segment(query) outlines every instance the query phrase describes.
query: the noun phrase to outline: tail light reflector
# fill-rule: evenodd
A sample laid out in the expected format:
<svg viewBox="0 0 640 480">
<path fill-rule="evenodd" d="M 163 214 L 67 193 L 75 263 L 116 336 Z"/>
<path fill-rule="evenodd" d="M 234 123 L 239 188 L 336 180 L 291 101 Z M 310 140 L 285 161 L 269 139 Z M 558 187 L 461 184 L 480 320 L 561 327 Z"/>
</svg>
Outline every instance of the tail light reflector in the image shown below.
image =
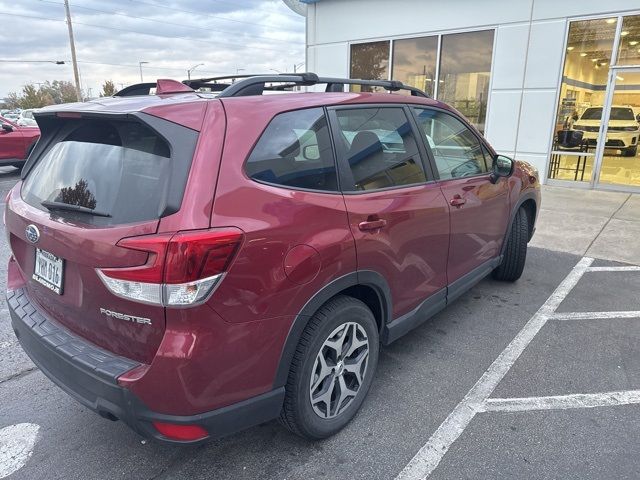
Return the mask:
<svg viewBox="0 0 640 480">
<path fill-rule="evenodd" d="M 147 264 L 141 266 L 122 268 L 97 269 L 97 273 L 107 288 L 117 296 L 144 303 L 168 306 L 189 306 L 202 303 L 207 299 L 222 279 L 234 258 L 243 237 L 242 231 L 236 228 L 215 229 L 180 232 L 176 233 L 125 238 L 118 242 L 118 246 L 148 252 Z"/>
<path fill-rule="evenodd" d="M 202 427 L 198 425 L 183 425 L 160 422 L 155 421 L 153 425 L 160 434 L 172 440 L 185 441 L 195 441 L 204 439 L 210 434 Z"/>
</svg>

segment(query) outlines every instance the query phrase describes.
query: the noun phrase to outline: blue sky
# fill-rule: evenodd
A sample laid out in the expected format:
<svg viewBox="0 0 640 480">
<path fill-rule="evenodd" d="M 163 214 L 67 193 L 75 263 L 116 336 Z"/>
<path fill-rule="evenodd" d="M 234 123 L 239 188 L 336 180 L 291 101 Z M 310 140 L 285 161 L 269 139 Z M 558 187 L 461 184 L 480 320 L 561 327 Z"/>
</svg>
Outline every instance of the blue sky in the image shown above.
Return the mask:
<svg viewBox="0 0 640 480">
<path fill-rule="evenodd" d="M 239 69 L 241 73 L 264 73 L 272 70 L 291 71 L 294 65 L 304 61 L 304 18 L 294 13 L 279 0 L 70 0 L 83 91 L 97 95 L 105 79 L 112 79 L 119 87 L 140 81 L 138 62 L 146 60 L 143 71 L 145 81 L 166 78 L 184 79 L 188 68 L 200 63 L 205 64 L 196 69 L 192 77 L 232 73 Z M 12 91 L 20 91 L 23 84 L 56 80 L 72 80 L 69 44 L 62 0 L 0 0 L 0 36 L 2 40 L 0 59 L 31 60 L 65 60 L 67 65 L 39 63 L 0 63 L 0 98 Z"/>
</svg>

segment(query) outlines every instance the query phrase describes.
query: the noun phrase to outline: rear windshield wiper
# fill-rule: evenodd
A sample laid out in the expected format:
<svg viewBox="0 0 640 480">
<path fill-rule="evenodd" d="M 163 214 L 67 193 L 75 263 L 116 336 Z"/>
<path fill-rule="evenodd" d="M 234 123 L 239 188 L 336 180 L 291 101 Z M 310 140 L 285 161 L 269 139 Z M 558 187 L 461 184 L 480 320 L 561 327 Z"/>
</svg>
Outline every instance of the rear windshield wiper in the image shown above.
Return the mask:
<svg viewBox="0 0 640 480">
<path fill-rule="evenodd" d="M 60 202 L 50 201 L 45 200 L 40 204 L 49 210 L 61 210 L 78 212 L 91 214 L 91 215 L 103 217 L 111 217 L 112 215 L 108 213 L 82 206 L 64 203 Z"/>
</svg>

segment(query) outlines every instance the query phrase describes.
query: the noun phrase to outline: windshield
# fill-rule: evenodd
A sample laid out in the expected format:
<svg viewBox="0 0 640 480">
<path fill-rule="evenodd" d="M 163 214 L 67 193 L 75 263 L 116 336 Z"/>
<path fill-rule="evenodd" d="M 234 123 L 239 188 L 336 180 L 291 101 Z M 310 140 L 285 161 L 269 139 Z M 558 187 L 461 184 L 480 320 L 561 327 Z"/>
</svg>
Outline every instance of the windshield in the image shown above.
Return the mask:
<svg viewBox="0 0 640 480">
<path fill-rule="evenodd" d="M 635 119 L 632 109 L 627 107 L 612 107 L 611 109 L 610 120 L 617 120 L 626 121 L 624 120 L 634 121 Z M 593 107 L 585 110 L 580 120 L 601 120 L 602 116 L 602 107 Z"/>
<path fill-rule="evenodd" d="M 22 196 L 26 202 L 38 208 L 52 202 L 84 207 L 76 210 L 63 209 L 55 210 L 56 214 L 83 222 L 103 225 L 136 222 L 157 218 L 162 214 L 171 177 L 170 148 L 164 140 L 144 125 L 134 122 L 112 122 L 91 120 L 82 124 L 48 150 L 29 173 L 22 186 Z M 94 216 L 86 211 L 94 210 L 110 215 L 106 217 Z"/>
</svg>

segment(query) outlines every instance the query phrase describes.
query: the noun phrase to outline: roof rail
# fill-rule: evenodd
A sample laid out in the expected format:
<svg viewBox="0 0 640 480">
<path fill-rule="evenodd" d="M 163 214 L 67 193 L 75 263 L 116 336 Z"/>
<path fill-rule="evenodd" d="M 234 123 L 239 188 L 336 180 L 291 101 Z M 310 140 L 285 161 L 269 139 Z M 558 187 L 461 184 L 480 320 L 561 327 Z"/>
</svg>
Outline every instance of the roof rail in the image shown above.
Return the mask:
<svg viewBox="0 0 640 480">
<path fill-rule="evenodd" d="M 389 80 L 370 80 L 324 77 L 319 77 L 314 73 L 284 73 L 276 75 L 267 74 L 249 75 L 233 75 L 186 80 L 181 82 L 192 89 L 209 88 L 215 92 L 219 92 L 219 98 L 256 95 L 261 95 L 264 91 L 283 90 L 297 86 L 309 86 L 319 84 L 326 84 L 325 92 L 343 92 L 345 85 L 355 85 L 377 87 L 393 92 L 401 90 L 409 91 L 412 96 L 428 97 L 428 95 L 418 88 L 406 85 L 399 81 Z M 147 94 L 156 85 L 147 83 L 129 86 L 117 93 L 116 96 L 125 96 Z M 266 85 L 275 83 L 281 85 Z"/>
</svg>

